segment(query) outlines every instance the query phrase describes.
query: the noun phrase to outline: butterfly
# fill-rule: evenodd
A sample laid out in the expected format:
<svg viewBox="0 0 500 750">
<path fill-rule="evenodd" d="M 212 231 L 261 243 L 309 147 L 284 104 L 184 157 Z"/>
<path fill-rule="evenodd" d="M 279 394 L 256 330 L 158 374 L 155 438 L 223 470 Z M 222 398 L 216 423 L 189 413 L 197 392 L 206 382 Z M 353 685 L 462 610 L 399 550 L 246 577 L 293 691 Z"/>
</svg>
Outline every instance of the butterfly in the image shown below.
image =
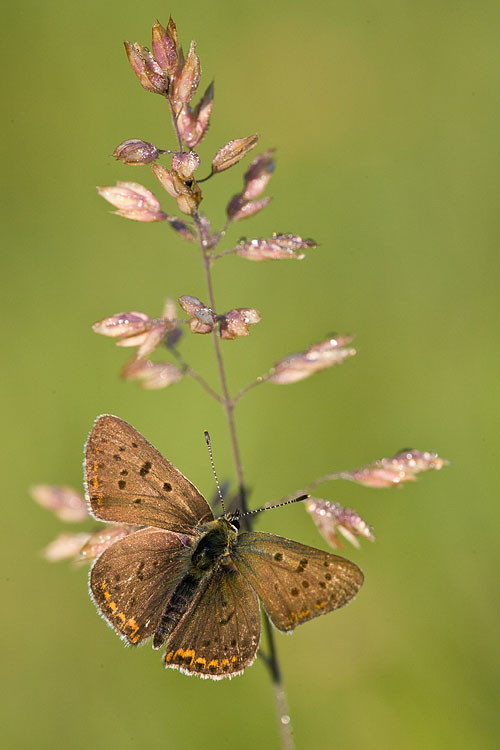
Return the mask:
<svg viewBox="0 0 500 750">
<path fill-rule="evenodd" d="M 85 473 L 86 495 L 92 515 L 98 520 L 132 525 L 136 529 L 106 548 L 92 566 L 90 573 L 90 592 L 97 609 L 127 644 L 137 645 L 150 638 L 155 649 L 167 646 L 163 658 L 165 666 L 205 678 L 220 679 L 240 674 L 254 661 L 260 641 L 261 618 L 259 600 L 274 625 L 281 631 L 290 632 L 298 625 L 345 605 L 353 598 L 363 583 L 363 574 L 357 565 L 341 557 L 268 533 L 239 530 L 239 513 L 227 513 L 216 519 L 206 500 L 189 480 L 128 423 L 112 415 L 103 415 L 96 419 L 85 448 Z"/>
</svg>

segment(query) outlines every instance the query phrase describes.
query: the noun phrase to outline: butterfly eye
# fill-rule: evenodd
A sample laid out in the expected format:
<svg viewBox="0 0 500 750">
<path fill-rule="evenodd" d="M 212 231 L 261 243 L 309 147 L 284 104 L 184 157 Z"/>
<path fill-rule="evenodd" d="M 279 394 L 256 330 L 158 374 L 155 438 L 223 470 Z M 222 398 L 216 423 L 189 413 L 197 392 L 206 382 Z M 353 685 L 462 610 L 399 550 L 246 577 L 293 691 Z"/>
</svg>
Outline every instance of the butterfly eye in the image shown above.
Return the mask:
<svg viewBox="0 0 500 750">
<path fill-rule="evenodd" d="M 236 518 L 234 518 L 230 520 L 231 527 L 232 526 L 237 532 L 240 528 L 240 523 L 238 519 Z"/>
</svg>

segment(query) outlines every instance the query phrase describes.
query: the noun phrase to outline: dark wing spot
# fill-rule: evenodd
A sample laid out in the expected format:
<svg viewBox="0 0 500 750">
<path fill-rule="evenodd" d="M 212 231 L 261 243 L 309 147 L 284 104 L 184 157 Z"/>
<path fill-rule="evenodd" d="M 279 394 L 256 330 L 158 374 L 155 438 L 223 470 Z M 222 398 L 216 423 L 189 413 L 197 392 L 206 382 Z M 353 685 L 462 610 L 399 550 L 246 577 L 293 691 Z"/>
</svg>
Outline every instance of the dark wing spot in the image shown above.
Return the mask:
<svg viewBox="0 0 500 750">
<path fill-rule="evenodd" d="M 308 588 L 309 586 L 309 582 L 307 580 L 303 580 L 302 583 L 303 588 Z"/>
<path fill-rule="evenodd" d="M 120 471 L 120 475 L 125 476 L 129 475 L 128 474 L 128 470 L 127 469 L 123 469 Z"/>
<path fill-rule="evenodd" d="M 136 504 L 141 504 L 141 498 L 138 498 L 133 501 Z"/>
<path fill-rule="evenodd" d="M 229 644 L 233 647 L 236 646 L 237 640 L 233 638 L 231 641 L 231 644 Z"/>
<path fill-rule="evenodd" d="M 300 591 L 296 588 L 292 588 L 290 592 L 292 596 L 298 596 L 299 592 Z"/>
<path fill-rule="evenodd" d="M 139 471 L 139 474 L 143 477 L 147 475 L 151 469 L 152 465 L 150 461 L 146 461 L 143 465 Z"/>
<path fill-rule="evenodd" d="M 320 587 L 324 589 L 325 587 L 326 589 L 326 583 L 325 585 L 324 581 L 320 581 L 319 584 Z"/>
<path fill-rule="evenodd" d="M 129 601 L 129 604 L 131 607 L 135 605 L 136 602 L 136 598 L 135 597 L 131 597 Z"/>
<path fill-rule="evenodd" d="M 332 577 L 331 574 L 327 572 L 325 575 L 325 579 L 329 581 L 330 581 Z"/>
<path fill-rule="evenodd" d="M 125 480 L 119 480 L 118 483 L 118 485 L 120 489 L 124 489 L 126 487 L 126 483 Z"/>
<path fill-rule="evenodd" d="M 117 572 L 114 576 L 114 578 L 116 582 L 120 581 L 120 574 L 118 573 Z"/>
<path fill-rule="evenodd" d="M 124 446 L 120 446 L 119 449 L 120 452 L 122 452 L 126 450 Z"/>
<path fill-rule="evenodd" d="M 284 558 L 283 557 L 282 553 L 278 552 L 274 554 L 274 558 L 276 561 L 280 561 Z"/>
<path fill-rule="evenodd" d="M 138 446 L 136 442 L 132 442 L 131 444 L 133 448 L 137 448 Z"/>
<path fill-rule="evenodd" d="M 172 485 L 168 482 L 164 482 L 163 487 L 164 490 L 168 492 L 170 492 L 172 489 Z"/>
<path fill-rule="evenodd" d="M 117 454 L 114 454 L 113 457 L 116 461 L 121 461 L 121 457 Z"/>
<path fill-rule="evenodd" d="M 308 559 L 305 559 L 305 558 L 301 560 L 300 563 L 301 566 L 306 567 L 308 563 Z"/>
</svg>

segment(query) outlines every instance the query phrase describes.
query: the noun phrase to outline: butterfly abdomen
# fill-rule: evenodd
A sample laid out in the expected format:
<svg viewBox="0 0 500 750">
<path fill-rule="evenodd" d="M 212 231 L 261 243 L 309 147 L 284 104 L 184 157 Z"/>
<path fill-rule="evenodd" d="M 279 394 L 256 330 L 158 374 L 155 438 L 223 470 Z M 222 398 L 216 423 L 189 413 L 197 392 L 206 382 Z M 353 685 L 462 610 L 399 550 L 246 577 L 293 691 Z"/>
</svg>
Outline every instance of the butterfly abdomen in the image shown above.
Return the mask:
<svg viewBox="0 0 500 750">
<path fill-rule="evenodd" d="M 200 589 L 200 582 L 203 574 L 195 570 L 185 575 L 174 591 L 162 615 L 154 635 L 153 642 L 153 648 L 158 649 L 172 633 L 184 615 L 188 610 L 196 594 Z"/>
</svg>

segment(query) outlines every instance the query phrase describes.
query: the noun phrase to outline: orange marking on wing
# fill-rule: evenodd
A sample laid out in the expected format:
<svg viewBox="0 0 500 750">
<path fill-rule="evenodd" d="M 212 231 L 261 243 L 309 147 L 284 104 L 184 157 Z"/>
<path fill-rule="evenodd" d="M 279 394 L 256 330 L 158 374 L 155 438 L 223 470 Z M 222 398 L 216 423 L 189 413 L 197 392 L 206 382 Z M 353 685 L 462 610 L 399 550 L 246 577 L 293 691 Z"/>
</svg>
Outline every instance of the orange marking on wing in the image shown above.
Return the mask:
<svg viewBox="0 0 500 750">
<path fill-rule="evenodd" d="M 299 618 L 302 619 L 303 619 L 310 616 L 311 614 L 311 610 L 307 609 L 308 610 L 303 610 L 300 612 L 299 613 Z"/>
<path fill-rule="evenodd" d="M 170 662 L 173 656 L 173 652 L 171 651 L 166 654 L 165 660 L 168 664 Z"/>
<path fill-rule="evenodd" d="M 321 601 L 323 602 L 320 602 L 315 605 L 318 610 L 323 608 L 326 604 L 326 601 Z"/>
<path fill-rule="evenodd" d="M 126 617 L 124 613 L 120 612 L 116 612 L 115 614 L 114 612 L 114 616 L 119 618 L 122 622 L 122 624 L 125 624 L 126 621 Z"/>
<path fill-rule="evenodd" d="M 233 663 L 237 661 L 237 657 L 235 656 L 234 655 L 231 659 L 232 664 Z"/>
<path fill-rule="evenodd" d="M 219 666 L 219 662 L 218 659 L 212 659 L 208 664 L 208 668 L 213 667 L 211 666 L 217 667 Z"/>
<path fill-rule="evenodd" d="M 135 622 L 135 618 L 131 617 L 127 622 L 126 625 L 130 627 L 131 629 L 130 638 L 135 644 L 140 637 L 139 631 L 139 627 L 136 621 Z"/>
<path fill-rule="evenodd" d="M 202 657 L 198 657 L 196 660 L 195 664 L 200 664 L 204 666 L 206 666 L 206 659 Z"/>
<path fill-rule="evenodd" d="M 224 666 L 229 666 L 229 660 L 227 658 L 223 658 L 221 662 L 221 667 Z"/>
<path fill-rule="evenodd" d="M 195 657 L 195 652 L 193 649 L 189 649 L 185 650 L 181 648 L 180 648 L 175 652 L 174 659 L 175 661 L 179 656 L 183 659 L 185 659 L 190 658 L 191 662 L 191 664 Z"/>
</svg>

